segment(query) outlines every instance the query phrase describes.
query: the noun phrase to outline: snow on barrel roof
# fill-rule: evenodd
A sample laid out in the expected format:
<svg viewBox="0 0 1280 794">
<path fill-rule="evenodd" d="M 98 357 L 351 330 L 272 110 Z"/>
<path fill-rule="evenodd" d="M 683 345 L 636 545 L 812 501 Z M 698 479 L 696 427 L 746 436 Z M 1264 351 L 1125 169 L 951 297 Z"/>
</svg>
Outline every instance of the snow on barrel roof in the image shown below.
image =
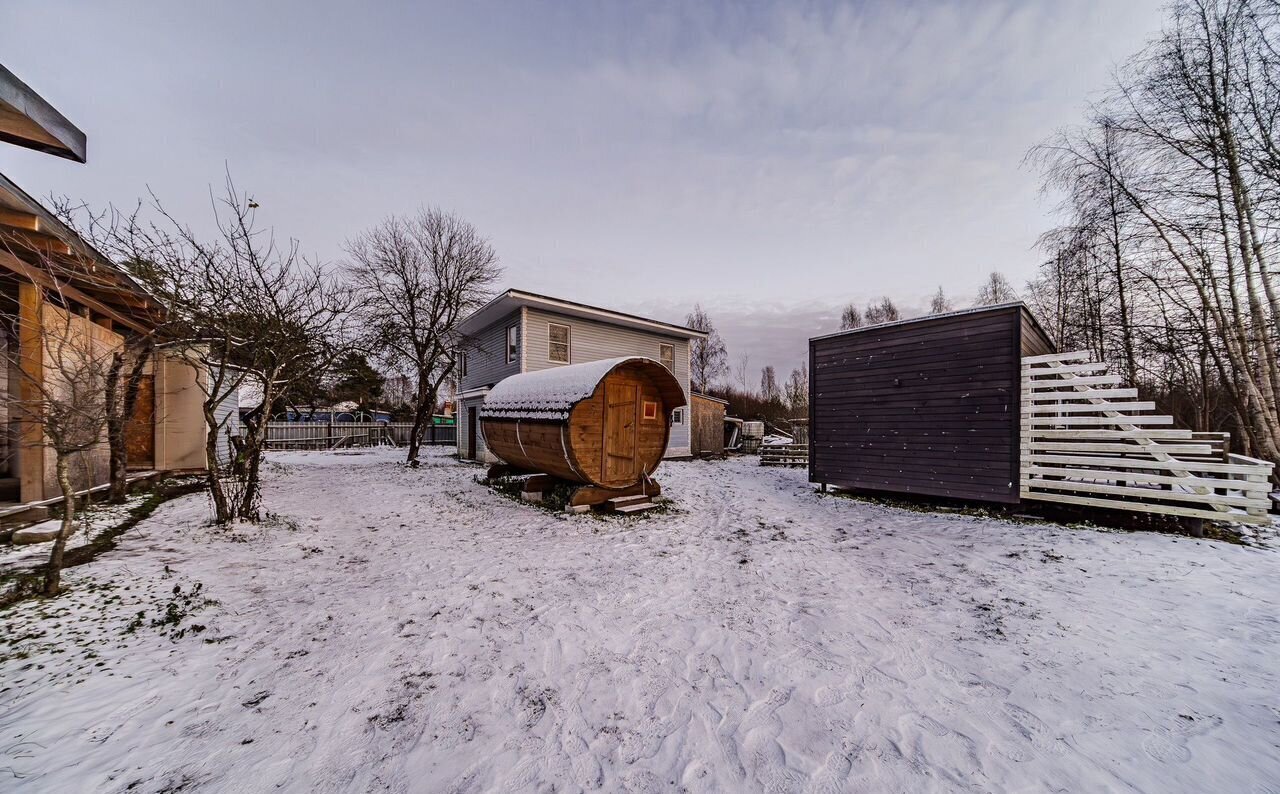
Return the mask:
<svg viewBox="0 0 1280 794">
<path fill-rule="evenodd" d="M 513 375 L 497 383 L 487 395 L 481 409 L 481 416 L 490 418 L 562 421 L 566 419 L 576 404 L 591 396 L 602 379 L 617 366 L 630 362 L 645 362 L 661 367 L 655 360 L 639 356 L 631 356 L 602 360 Z"/>
</svg>

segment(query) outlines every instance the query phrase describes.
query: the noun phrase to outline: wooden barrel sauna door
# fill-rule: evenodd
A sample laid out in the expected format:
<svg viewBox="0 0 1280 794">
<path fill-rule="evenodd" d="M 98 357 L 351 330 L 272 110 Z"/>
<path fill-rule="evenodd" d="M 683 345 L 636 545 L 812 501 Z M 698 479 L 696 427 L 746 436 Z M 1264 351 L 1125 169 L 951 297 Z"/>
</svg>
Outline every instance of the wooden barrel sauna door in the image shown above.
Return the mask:
<svg viewBox="0 0 1280 794">
<path fill-rule="evenodd" d="M 605 387 L 606 411 L 603 426 L 603 463 L 602 480 L 607 485 L 621 484 L 626 485 L 635 482 L 637 471 L 637 416 L 640 384 L 625 378 L 618 373 L 612 373 L 606 378 Z"/>
</svg>

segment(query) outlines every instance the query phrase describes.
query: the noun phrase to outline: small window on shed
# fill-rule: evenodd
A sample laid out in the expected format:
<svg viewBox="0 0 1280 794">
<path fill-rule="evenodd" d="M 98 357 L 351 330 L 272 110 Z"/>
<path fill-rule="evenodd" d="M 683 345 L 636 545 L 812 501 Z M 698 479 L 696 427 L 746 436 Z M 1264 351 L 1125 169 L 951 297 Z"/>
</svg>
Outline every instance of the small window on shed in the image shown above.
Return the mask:
<svg viewBox="0 0 1280 794">
<path fill-rule="evenodd" d="M 642 412 L 643 420 L 656 420 L 658 417 L 658 406 L 657 402 L 645 400 L 647 401 L 643 401 Z"/>
<path fill-rule="evenodd" d="M 519 327 L 514 325 L 507 328 L 507 353 L 506 360 L 508 364 L 518 362 L 520 350 L 519 347 L 520 342 L 519 337 Z"/>
<path fill-rule="evenodd" d="M 683 425 L 683 408 L 676 408 L 671 415 L 671 423 L 674 425 Z"/>
<path fill-rule="evenodd" d="M 570 351 L 571 337 L 570 326 L 551 322 L 548 326 L 548 360 L 553 363 L 560 363 L 569 364 L 571 355 Z"/>
<path fill-rule="evenodd" d="M 674 374 L 674 345 L 664 343 L 660 345 L 660 363 Z"/>
</svg>

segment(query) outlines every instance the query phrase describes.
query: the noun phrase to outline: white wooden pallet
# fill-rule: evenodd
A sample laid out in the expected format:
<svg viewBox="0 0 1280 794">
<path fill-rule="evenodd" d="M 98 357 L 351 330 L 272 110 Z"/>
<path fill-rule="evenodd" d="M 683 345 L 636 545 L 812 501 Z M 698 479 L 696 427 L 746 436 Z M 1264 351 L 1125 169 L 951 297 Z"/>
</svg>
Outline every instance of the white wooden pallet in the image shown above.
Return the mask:
<svg viewBox="0 0 1280 794">
<path fill-rule="evenodd" d="M 1152 427 L 1173 425 L 1173 417 L 1143 413 L 1155 410 L 1154 402 L 1137 400 L 1137 389 L 1120 387 L 1118 376 L 1105 375 L 1106 365 L 1090 361 L 1086 351 L 1023 357 L 1021 376 L 1021 436 L 1020 495 L 1025 499 L 1242 523 L 1268 523 L 1271 463 L 1238 455 L 1212 459 L 1224 449 L 1222 438 L 1181 429 Z"/>
</svg>

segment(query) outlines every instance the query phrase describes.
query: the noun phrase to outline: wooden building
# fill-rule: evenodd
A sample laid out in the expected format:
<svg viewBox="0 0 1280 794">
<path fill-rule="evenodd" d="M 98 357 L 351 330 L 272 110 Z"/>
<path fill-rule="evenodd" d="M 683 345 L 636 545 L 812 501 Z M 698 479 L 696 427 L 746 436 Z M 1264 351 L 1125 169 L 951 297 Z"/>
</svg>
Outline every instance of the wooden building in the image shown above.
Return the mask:
<svg viewBox="0 0 1280 794">
<path fill-rule="evenodd" d="M 691 454 L 696 457 L 719 456 L 724 455 L 725 445 L 725 422 L 728 404 L 725 400 L 694 392 L 690 401 L 691 429 L 690 444 Z"/>
<path fill-rule="evenodd" d="M 562 480 L 610 489 L 628 489 L 650 478 L 664 456 L 670 434 L 669 419 L 672 410 L 685 404 L 683 388 L 673 375 L 660 363 L 644 357 L 623 357 L 515 375 L 502 380 L 487 396 L 481 410 L 482 429 L 490 451 L 508 464 L 522 471 L 551 474 Z"/>
<path fill-rule="evenodd" d="M 1052 351 L 1052 344 L 1021 303 L 873 326 L 810 339 L 810 481 L 851 488 L 1010 503 L 1018 503 L 1019 393 L 1021 356 Z"/>
<path fill-rule="evenodd" d="M 810 339 L 810 481 L 853 490 L 913 494 L 1009 504 L 1037 500 L 1100 508 L 1249 523 L 1265 522 L 1271 463 L 1232 454 L 1223 434 L 1172 428 L 1172 417 L 1154 414 L 1155 403 L 1137 401 L 1137 392 L 1083 352 L 1059 353 L 1023 303 L 1012 303 L 876 325 Z"/>
<path fill-rule="evenodd" d="M 40 407 L 56 389 L 68 387 L 68 374 L 77 371 L 77 357 L 103 357 L 123 348 L 129 338 L 154 334 L 164 314 L 146 291 L 11 180 L 0 173 L 0 313 L 5 319 L 0 329 L 0 516 L 15 516 L 58 497 L 52 450 L 48 448 Z M 128 427 L 131 467 L 160 470 L 205 468 L 202 373 L 179 355 L 161 353 L 148 363 L 138 410 Z M 0 65 L 0 141 L 83 164 L 86 160 L 86 136 L 23 82 Z M 106 439 L 79 455 L 71 470 L 78 487 L 93 488 L 108 480 Z"/>
</svg>

